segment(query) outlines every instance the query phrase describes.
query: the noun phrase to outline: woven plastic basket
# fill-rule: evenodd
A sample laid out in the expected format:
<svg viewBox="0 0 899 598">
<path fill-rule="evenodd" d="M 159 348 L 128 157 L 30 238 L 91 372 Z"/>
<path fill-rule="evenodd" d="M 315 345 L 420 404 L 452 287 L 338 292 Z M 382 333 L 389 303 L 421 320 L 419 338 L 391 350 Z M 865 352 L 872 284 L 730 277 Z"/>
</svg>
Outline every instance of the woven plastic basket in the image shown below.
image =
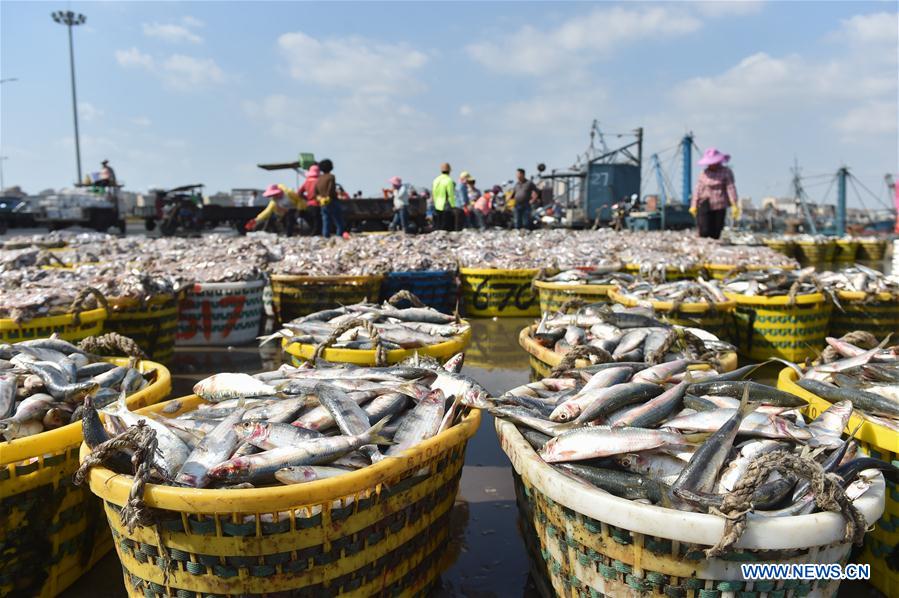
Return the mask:
<svg viewBox="0 0 899 598">
<path fill-rule="evenodd" d="M 794 257 L 796 254 L 796 244 L 792 240 L 784 239 L 765 239 L 763 242 L 767 247 L 790 257 Z"/>
<path fill-rule="evenodd" d="M 612 285 L 578 284 L 564 283 L 556 283 L 538 280 L 533 285 L 538 289 L 540 312 L 557 312 L 561 310 L 562 306 L 573 300 L 577 300 L 586 304 L 603 303 L 609 303 L 608 292 L 616 286 Z M 566 312 L 576 308 L 568 307 Z"/>
<path fill-rule="evenodd" d="M 251 281 L 212 283 L 197 283 L 188 289 L 179 302 L 178 330 L 176 340 L 176 345 L 238 345 L 252 342 L 258 335 L 263 317 L 263 302 L 262 297 L 265 281 L 260 279 Z"/>
<path fill-rule="evenodd" d="M 90 489 L 104 501 L 129 596 L 225 596 L 268 595 L 335 596 L 412 595 L 425 592 L 448 565 L 446 547 L 449 537 L 449 519 L 461 476 L 467 440 L 475 434 L 480 422 L 480 411 L 474 410 L 459 424 L 396 457 L 339 477 L 303 484 L 239 490 L 189 489 L 149 484 L 144 497 L 157 518 L 157 527 L 138 527 L 130 533 L 120 520 L 120 509 L 128 499 L 132 478 L 100 467 L 90 470 Z M 196 407 L 201 399 L 187 396 L 173 416 Z M 148 410 L 161 413 L 162 404 Z M 90 450 L 82 445 L 82 458 Z"/>
<path fill-rule="evenodd" d="M 861 240 L 859 246 L 858 259 L 869 261 L 879 261 L 883 259 L 886 252 L 888 241 L 884 239 L 871 241 Z"/>
<path fill-rule="evenodd" d="M 861 292 L 853 292 L 839 291 L 836 296 L 843 310 L 834 307 L 830 324 L 829 335 L 838 338 L 855 330 L 864 330 L 882 336 L 888 332 L 899 333 L 899 295 L 890 293 L 883 293 L 871 295 Z"/>
<path fill-rule="evenodd" d="M 673 266 L 667 266 L 665 269 L 665 280 L 670 281 L 695 279 L 699 272 L 699 267 L 694 267 L 683 269 Z M 638 264 L 631 263 L 625 266 L 626 271 L 632 273 L 637 274 L 644 278 L 649 279 L 653 279 L 652 271 Z"/>
<path fill-rule="evenodd" d="M 736 306 L 735 302 L 731 300 L 714 304 L 702 303 L 683 303 L 676 305 L 671 302 L 653 300 L 648 302 L 659 317 L 674 325 L 701 328 L 713 334 L 722 340 L 729 341 L 733 339 L 733 312 Z M 609 292 L 610 299 L 619 304 L 629 307 L 634 307 L 642 303 L 623 294 L 618 290 L 614 289 Z"/>
<path fill-rule="evenodd" d="M 467 315 L 477 317 L 508 317 L 537 316 L 541 313 L 538 298 L 532 285 L 533 279 L 542 271 L 538 269 L 490 269 L 460 268 L 461 291 Z"/>
<path fill-rule="evenodd" d="M 835 261 L 846 262 L 854 262 L 859 249 L 859 242 L 854 240 L 846 239 L 836 239 L 836 250 L 834 256 Z"/>
<path fill-rule="evenodd" d="M 775 357 L 797 362 L 814 355 L 822 348 L 828 331 L 832 309 L 832 304 L 820 293 L 797 295 L 791 305 L 788 296 L 765 297 L 744 295 L 725 292 L 725 296 L 738 303 L 734 314 L 734 340 L 741 355 L 758 361 Z"/>
<path fill-rule="evenodd" d="M 471 329 L 469 328 L 462 334 L 444 342 L 414 349 L 402 349 L 390 350 L 386 352 L 386 363 L 391 364 L 398 363 L 416 354 L 434 357 L 442 362 L 465 349 L 471 339 Z M 322 353 L 321 358 L 328 362 L 372 366 L 376 365 L 376 351 L 335 348 L 327 348 Z M 285 337 L 282 341 L 283 350 L 291 356 L 292 362 L 296 365 L 311 359 L 315 350 L 315 345 L 291 343 Z"/>
<path fill-rule="evenodd" d="M 35 318 L 19 324 L 10 319 L 0 319 L 0 342 L 13 343 L 28 340 L 48 337 L 55 333 L 62 339 L 70 341 L 78 341 L 90 336 L 100 335 L 103 331 L 104 323 L 107 318 L 107 310 L 102 307 L 81 312 L 77 316 L 73 313 Z"/>
<path fill-rule="evenodd" d="M 711 515 L 678 511 L 622 499 L 567 476 L 542 461 L 512 423 L 496 419 L 496 429 L 502 447 L 513 465 L 521 525 L 537 576 L 546 580 L 557 597 L 594 596 L 624 597 L 663 596 L 735 596 L 753 598 L 764 596 L 834 596 L 840 581 L 744 581 L 740 563 L 846 563 L 852 546 L 842 541 L 845 523 L 839 514 L 823 513 L 762 521 L 751 520 L 734 549 L 720 558 L 707 559 L 702 551 L 717 543 L 723 533 L 724 519 Z M 883 511 L 884 487 L 882 477 L 855 503 L 870 523 L 877 520 Z"/>
<path fill-rule="evenodd" d="M 381 286 L 380 297 L 385 301 L 401 290 L 408 290 L 422 301 L 425 305 L 446 313 L 452 313 L 456 307 L 459 299 L 459 285 L 456 272 L 447 270 L 436 270 L 432 271 L 413 271 L 391 272 L 385 277 Z"/>
<path fill-rule="evenodd" d="M 77 422 L 54 430 L 0 444 L 0 533 L 0 595 L 54 597 L 71 584 L 112 548 L 111 536 L 103 518 L 100 504 L 86 487 L 73 487 L 72 477 L 78 466 L 78 449 L 82 441 L 81 423 Z M 156 370 L 156 379 L 151 385 L 129 397 L 126 402 L 133 410 L 165 399 L 171 390 L 171 376 L 165 366 L 144 360 L 139 367 L 144 372 Z M 127 359 L 111 359 L 121 365 L 127 364 Z"/>
<path fill-rule="evenodd" d="M 550 376 L 551 371 L 561 362 L 564 356 L 538 343 L 532 336 L 537 326 L 528 326 L 519 332 L 519 345 L 529 354 L 529 363 L 531 370 L 531 379 L 538 380 Z M 738 363 L 737 352 L 728 352 L 721 358 L 720 367 L 723 372 L 735 370 Z M 589 360 L 576 360 L 575 367 L 586 367 L 590 365 Z M 690 366 L 690 369 L 704 369 L 708 367 L 702 365 Z"/>
<path fill-rule="evenodd" d="M 865 550 L 854 559 L 860 563 L 867 563 L 871 565 L 871 578 L 869 582 L 888 597 L 899 596 L 899 561 L 895 558 L 899 551 L 899 486 L 886 482 L 885 511 L 873 530 L 865 536 Z M 888 428 L 872 422 L 860 415 L 853 413 L 844 432 L 850 433 L 857 429 L 855 436 L 859 441 L 862 451 L 872 456 L 895 464 L 899 463 L 899 434 Z M 830 407 L 831 403 L 804 389 L 796 384 L 797 374 L 792 368 L 785 368 L 780 371 L 777 385 L 778 389 L 791 393 L 808 401 L 808 406 L 802 410 L 809 418 L 814 418 Z"/>
<path fill-rule="evenodd" d="M 749 272 L 765 270 L 776 266 L 754 265 L 724 264 L 709 263 L 705 263 L 702 268 L 709 277 L 716 280 L 723 280 L 736 271 L 749 271 Z"/>
<path fill-rule="evenodd" d="M 178 300 L 174 294 L 158 294 L 143 302 L 133 298 L 117 298 L 109 299 L 109 316 L 105 323 L 105 330 L 119 333 L 132 339 L 154 360 L 161 363 L 167 363 L 173 358 L 178 321 Z"/>
<path fill-rule="evenodd" d="M 384 277 L 379 275 L 373 276 L 312 276 L 272 275 L 271 280 L 273 295 L 274 312 L 279 321 L 287 322 L 295 318 L 342 305 L 351 305 L 365 300 L 374 301 L 378 299 Z"/>
<path fill-rule="evenodd" d="M 804 261 L 812 263 L 829 262 L 833 261 L 836 250 L 836 240 L 828 240 L 821 242 L 814 242 L 800 241 L 796 243 L 798 258 Z"/>
</svg>

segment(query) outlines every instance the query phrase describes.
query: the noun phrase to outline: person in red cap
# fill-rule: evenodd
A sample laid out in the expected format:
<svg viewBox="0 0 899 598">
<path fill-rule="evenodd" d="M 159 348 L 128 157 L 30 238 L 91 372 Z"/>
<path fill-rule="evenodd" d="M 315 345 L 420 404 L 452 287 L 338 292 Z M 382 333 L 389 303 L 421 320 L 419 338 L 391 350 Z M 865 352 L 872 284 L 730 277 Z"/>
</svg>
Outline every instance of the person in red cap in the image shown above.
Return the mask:
<svg viewBox="0 0 899 598">
<path fill-rule="evenodd" d="M 305 208 L 305 203 L 299 195 L 284 184 L 271 184 L 262 195 L 270 200 L 265 209 L 255 218 L 247 222 L 245 229 L 249 231 L 259 230 L 265 226 L 274 214 L 278 227 L 283 229 L 287 235 L 293 234 L 294 226 L 296 219 L 296 212 Z"/>
<path fill-rule="evenodd" d="M 732 209 L 732 216 L 735 223 L 740 218 L 740 208 L 736 190 L 733 172 L 724 164 L 730 160 L 730 155 L 723 153 L 713 146 L 705 151 L 698 164 L 706 167 L 699 176 L 689 211 L 696 219 L 700 237 L 719 238 L 724 225 L 728 204 Z"/>
</svg>

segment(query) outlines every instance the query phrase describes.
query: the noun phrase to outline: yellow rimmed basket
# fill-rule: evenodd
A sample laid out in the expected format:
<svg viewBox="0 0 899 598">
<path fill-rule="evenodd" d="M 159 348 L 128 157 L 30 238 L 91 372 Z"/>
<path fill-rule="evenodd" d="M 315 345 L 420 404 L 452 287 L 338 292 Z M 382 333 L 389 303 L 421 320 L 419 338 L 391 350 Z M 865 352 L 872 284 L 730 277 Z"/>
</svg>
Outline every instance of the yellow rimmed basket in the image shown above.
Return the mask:
<svg viewBox="0 0 899 598">
<path fill-rule="evenodd" d="M 358 276 L 312 276 L 273 274 L 271 278 L 274 312 L 277 319 L 281 322 L 287 322 L 299 317 L 344 305 L 349 305 L 365 301 L 378 301 L 384 276 L 380 275 Z"/>
<path fill-rule="evenodd" d="M 530 557 L 532 571 L 545 595 L 564 597 L 602 596 L 636 598 L 647 597 L 798 596 L 829 597 L 835 595 L 840 581 L 747 581 L 742 577 L 741 563 L 847 563 L 852 546 L 844 540 L 845 522 L 839 514 L 827 513 L 749 521 L 746 530 L 732 549 L 719 558 L 707 558 L 703 550 L 717 543 L 724 531 L 724 519 L 713 515 L 680 511 L 619 498 L 560 472 L 542 460 L 513 424 L 496 418 L 495 425 L 501 446 L 512 463 L 520 526 Z M 884 481 L 879 477 L 869 491 L 854 502 L 869 523 L 877 520 L 883 511 Z"/>
<path fill-rule="evenodd" d="M 709 278 L 716 280 L 723 280 L 727 278 L 731 275 L 738 272 L 751 272 L 762 271 L 773 268 L 779 268 L 783 266 L 771 265 L 752 265 L 730 264 L 707 263 L 703 265 L 702 270 L 707 273 Z"/>
<path fill-rule="evenodd" d="M 619 304 L 628 307 L 648 304 L 658 315 L 668 322 L 674 325 L 699 328 L 705 330 L 726 341 L 730 341 L 733 337 L 733 312 L 737 304 L 731 300 L 712 304 L 708 303 L 684 303 L 676 305 L 671 302 L 651 300 L 642 302 L 625 295 L 616 288 L 609 292 L 610 299 Z"/>
<path fill-rule="evenodd" d="M 837 298 L 842 308 L 834 307 L 829 330 L 829 336 L 838 338 L 856 330 L 863 330 L 881 336 L 889 332 L 896 333 L 899 329 L 899 294 L 886 292 L 874 294 L 859 292 L 837 291 Z"/>
<path fill-rule="evenodd" d="M 797 252 L 799 259 L 811 263 L 832 262 L 836 251 L 836 240 L 828 240 L 823 242 L 801 241 L 796 242 Z"/>
<path fill-rule="evenodd" d="M 868 261 L 879 261 L 883 259 L 886 253 L 888 242 L 885 238 L 881 240 L 861 240 L 859 243 L 858 259 Z"/>
<path fill-rule="evenodd" d="M 116 332 L 133 339 L 150 358 L 161 363 L 167 363 L 173 358 L 178 324 L 178 297 L 173 293 L 156 294 L 143 301 L 137 298 L 125 297 L 108 299 L 109 307 L 109 316 L 105 323 L 106 331 Z"/>
<path fill-rule="evenodd" d="M 100 335 L 104 329 L 104 323 L 108 316 L 106 308 L 99 307 L 90 310 L 36 318 L 18 324 L 13 319 L 0 319 L 0 341 L 10 343 L 49 337 L 53 334 L 57 334 L 62 339 L 74 342 L 91 336 Z"/>
<path fill-rule="evenodd" d="M 579 301 L 585 304 L 606 303 L 610 302 L 608 294 L 616 285 L 557 283 L 539 280 L 535 280 L 533 284 L 538 289 L 540 312 L 559 312 L 568 302 Z M 576 309 L 572 304 L 566 310 L 566 312 Z"/>
<path fill-rule="evenodd" d="M 836 239 L 836 250 L 834 256 L 834 261 L 847 262 L 851 262 L 855 261 L 860 245 L 859 241 L 848 239 Z"/>
<path fill-rule="evenodd" d="M 537 380 L 550 376 L 553 369 L 560 364 L 564 356 L 538 343 L 533 336 L 536 326 L 532 325 L 521 330 L 519 334 L 519 345 L 528 353 L 532 379 Z M 727 352 L 721 357 L 719 363 L 720 371 L 725 372 L 736 369 L 738 362 L 737 352 Z M 578 360 L 574 363 L 576 368 L 586 367 L 592 364 L 587 360 Z M 688 369 L 708 369 L 707 365 L 699 364 Z"/>
<path fill-rule="evenodd" d="M 90 489 L 103 500 L 129 596 L 244 596 L 248 595 L 355 596 L 424 595 L 454 558 L 448 550 L 450 515 L 459 486 L 466 445 L 480 424 L 480 412 L 474 409 L 457 425 L 397 456 L 339 477 L 303 484 L 237 490 L 192 489 L 148 484 L 144 497 L 157 519 L 156 527 L 137 526 L 132 533 L 121 523 L 120 513 L 129 496 L 133 478 L 97 466 L 89 474 Z M 171 417 L 195 408 L 202 400 L 194 396 L 181 399 L 179 412 L 162 414 L 163 404 L 143 410 Z M 82 459 L 90 449 L 82 446 Z"/>
<path fill-rule="evenodd" d="M 75 581 L 112 548 L 111 538 L 99 503 L 86 487 L 73 487 L 72 477 L 78 467 L 78 450 L 82 440 L 81 422 L 75 422 L 54 430 L 0 444 L 0 544 L 0 595 L 37 596 L 47 597 L 56 596 Z M 141 361 L 138 367 L 144 372 L 156 371 L 156 379 L 150 385 L 128 397 L 127 404 L 133 409 L 144 407 L 167 398 L 171 388 L 170 372 L 162 365 L 151 361 Z M 119 365 L 127 365 L 128 359 L 109 359 Z"/>
<path fill-rule="evenodd" d="M 823 346 L 828 330 L 833 306 L 822 293 L 797 295 L 792 302 L 788 296 L 764 297 L 725 292 L 725 296 L 737 303 L 734 313 L 734 340 L 741 355 L 748 358 L 761 361 L 774 357 L 796 362 L 815 355 Z"/>
<path fill-rule="evenodd" d="M 871 577 L 869 582 L 888 597 L 899 596 L 899 565 L 895 555 L 899 553 L 899 485 L 887 482 L 885 494 L 885 510 L 875 528 L 866 535 L 864 551 L 855 558 L 856 562 L 871 564 Z M 884 426 L 877 424 L 854 411 L 844 431 L 848 434 L 857 429 L 855 436 L 859 441 L 861 449 L 870 456 L 899 465 L 899 433 Z M 831 406 L 830 402 L 804 389 L 797 384 L 798 373 L 791 368 L 784 368 L 779 372 L 777 388 L 802 398 L 809 403 L 802 411 L 809 418 L 815 418 Z"/>
<path fill-rule="evenodd" d="M 790 257 L 795 257 L 796 253 L 796 244 L 794 241 L 787 239 L 764 239 L 763 241 L 766 247 Z"/>
<path fill-rule="evenodd" d="M 690 280 L 695 279 L 699 273 L 700 267 L 692 267 L 684 269 L 673 266 L 665 266 L 665 281 Z M 651 272 L 647 269 L 635 263 L 625 264 L 625 271 L 635 274 L 647 279 L 652 279 Z M 658 279 L 653 282 L 663 282 Z"/>
<path fill-rule="evenodd" d="M 475 317 L 535 317 L 540 315 L 540 307 L 537 294 L 532 284 L 535 277 L 541 274 L 553 274 L 555 270 L 549 271 L 545 269 L 498 269 L 460 268 L 461 292 L 466 314 Z"/>
<path fill-rule="evenodd" d="M 398 363 L 417 354 L 429 356 L 444 362 L 455 354 L 465 350 L 471 339 L 471 330 L 469 326 L 463 333 L 444 342 L 417 348 L 390 350 L 386 351 L 386 363 L 391 364 Z M 342 363 L 367 366 L 375 366 L 377 361 L 376 350 L 368 350 L 333 348 L 329 347 L 322 351 L 321 359 L 334 363 Z M 316 346 L 311 344 L 291 343 L 285 337 L 282 341 L 282 348 L 290 357 L 295 366 L 312 359 Z"/>
</svg>

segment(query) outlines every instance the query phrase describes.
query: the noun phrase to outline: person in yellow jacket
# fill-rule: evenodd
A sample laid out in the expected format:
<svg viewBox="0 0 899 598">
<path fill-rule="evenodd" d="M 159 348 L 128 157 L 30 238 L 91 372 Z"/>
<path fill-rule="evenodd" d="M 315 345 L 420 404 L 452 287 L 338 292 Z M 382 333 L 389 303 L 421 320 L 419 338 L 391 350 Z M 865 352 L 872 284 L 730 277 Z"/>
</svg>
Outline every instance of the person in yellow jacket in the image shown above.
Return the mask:
<svg viewBox="0 0 899 598">
<path fill-rule="evenodd" d="M 456 206 L 455 189 L 455 183 L 450 175 L 451 168 L 448 163 L 441 164 L 441 174 L 434 179 L 432 186 L 432 195 L 435 213 L 435 229 L 440 229 L 448 231 L 454 230 L 454 217 L 453 210 Z"/>
<path fill-rule="evenodd" d="M 287 235 L 292 235 L 296 219 L 296 212 L 305 209 L 305 200 L 284 184 L 271 184 L 262 195 L 270 200 L 265 209 L 255 218 L 248 221 L 245 227 L 247 231 L 258 230 L 264 228 L 272 216 L 276 216 L 279 229 L 282 225 Z"/>
</svg>

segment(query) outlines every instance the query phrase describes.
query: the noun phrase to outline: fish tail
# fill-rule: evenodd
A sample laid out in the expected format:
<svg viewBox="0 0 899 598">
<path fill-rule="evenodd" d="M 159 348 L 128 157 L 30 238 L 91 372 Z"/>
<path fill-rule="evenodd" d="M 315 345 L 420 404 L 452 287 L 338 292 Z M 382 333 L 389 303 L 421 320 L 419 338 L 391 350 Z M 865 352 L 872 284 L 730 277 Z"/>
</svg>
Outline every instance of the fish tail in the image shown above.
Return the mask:
<svg viewBox="0 0 899 598">
<path fill-rule="evenodd" d="M 380 420 L 372 426 L 366 433 L 368 439 L 370 444 L 395 444 L 392 439 L 382 435 L 381 432 L 393 416 L 388 415 Z"/>
<path fill-rule="evenodd" d="M 744 390 L 739 407 L 739 412 L 741 419 L 745 417 L 757 409 L 759 405 L 758 403 L 749 403 L 749 385 L 747 384 L 744 388 Z"/>
<path fill-rule="evenodd" d="M 712 432 L 697 432 L 695 433 L 682 435 L 682 438 L 689 444 L 700 444 L 706 441 L 712 434 Z"/>
</svg>

